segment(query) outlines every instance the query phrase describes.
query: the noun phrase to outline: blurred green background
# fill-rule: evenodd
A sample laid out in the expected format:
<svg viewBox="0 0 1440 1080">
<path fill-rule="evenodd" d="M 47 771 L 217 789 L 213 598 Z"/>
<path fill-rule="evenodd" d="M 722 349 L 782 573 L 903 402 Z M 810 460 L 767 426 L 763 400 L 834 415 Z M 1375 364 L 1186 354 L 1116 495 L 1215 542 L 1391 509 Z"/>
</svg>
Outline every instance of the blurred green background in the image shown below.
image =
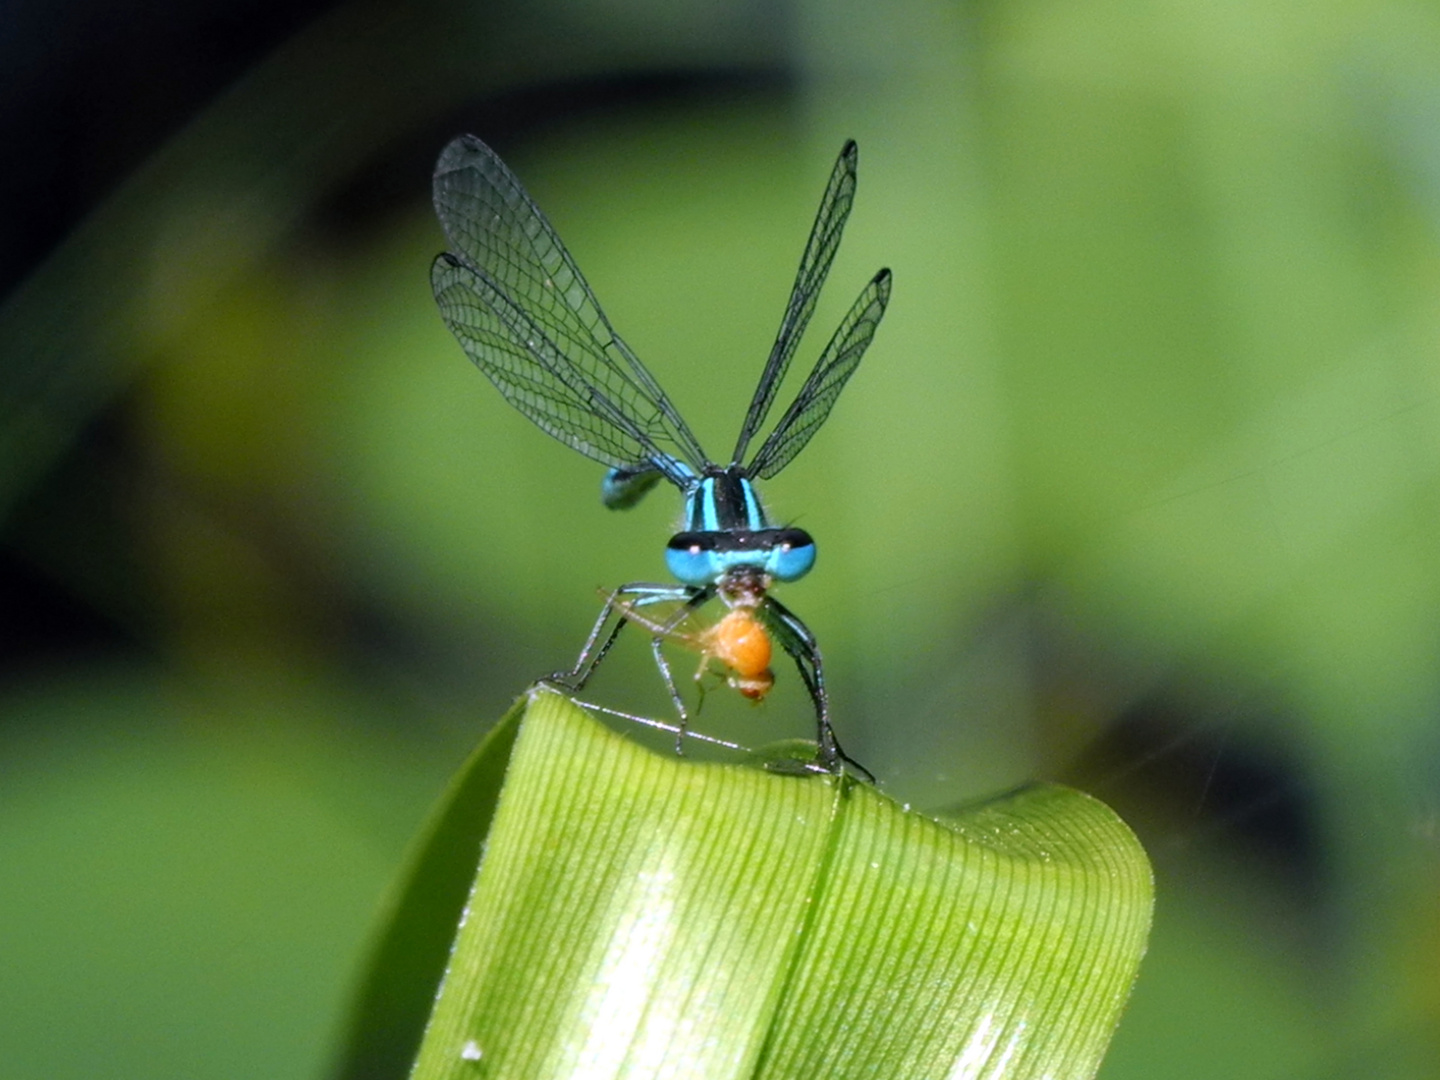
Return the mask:
<svg viewBox="0 0 1440 1080">
<path fill-rule="evenodd" d="M 600 468 L 537 432 L 467 362 L 435 312 L 426 271 L 443 241 L 428 204 L 430 167 L 447 139 L 466 130 L 494 144 L 554 221 L 613 320 L 717 454 L 727 448 L 770 343 L 829 167 L 846 136 L 860 141 L 861 187 L 845 241 L 797 367 L 807 364 L 873 271 L 893 267 L 895 296 L 872 350 L 823 432 L 767 492 L 774 512 L 818 537 L 817 572 L 781 593 L 823 642 L 841 739 L 898 799 L 934 808 L 1040 777 L 1084 786 L 1126 815 L 1156 860 L 1158 897 L 1153 945 L 1103 1078 L 1440 1077 L 1440 5 L 1416 2 L 1242 3 L 511 3 L 154 5 L 124 20 L 80 1 L 12 27 L 7 105 L 6 277 L 0 343 L 0 1078 L 322 1076 L 375 906 L 422 814 L 470 747 L 528 681 L 571 660 L 607 586 L 659 577 L 677 500 L 664 490 L 627 515 L 599 506 Z M 759 710 L 712 694 L 706 729 L 751 743 L 810 731 L 792 670 Z M 644 647 L 632 642 L 594 688 L 611 705 L 663 711 Z"/>
</svg>

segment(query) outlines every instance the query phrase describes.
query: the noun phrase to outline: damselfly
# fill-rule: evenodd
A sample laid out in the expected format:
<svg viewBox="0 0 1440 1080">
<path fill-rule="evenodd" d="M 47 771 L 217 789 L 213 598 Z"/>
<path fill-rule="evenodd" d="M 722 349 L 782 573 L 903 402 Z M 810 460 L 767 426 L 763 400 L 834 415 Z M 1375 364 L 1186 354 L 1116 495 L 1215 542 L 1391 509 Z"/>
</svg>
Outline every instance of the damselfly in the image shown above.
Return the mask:
<svg viewBox="0 0 1440 1080">
<path fill-rule="evenodd" d="M 687 714 L 660 648 L 684 619 L 717 596 L 730 611 L 695 647 L 750 682 L 753 697 L 768 691 L 770 638 L 794 659 L 816 711 L 819 763 L 834 770 L 847 761 L 833 733 L 820 649 L 806 624 L 768 593 L 773 585 L 802 578 L 814 564 L 817 546 L 805 530 L 770 523 L 753 483 L 779 474 L 819 430 L 868 347 L 888 304 L 892 275 L 884 268 L 872 278 L 842 321 L 791 405 L 747 461 L 751 441 L 761 431 L 831 266 L 855 195 L 858 155 L 854 141 L 846 142 L 832 171 L 777 334 L 727 466 L 710 459 L 657 382 L 612 327 L 567 249 L 511 171 L 488 146 L 473 136 L 460 136 L 443 150 L 434 175 L 434 205 L 452 251 L 438 255 L 432 266 L 432 287 L 443 318 L 470 358 L 514 407 L 557 440 L 608 466 L 601 499 L 611 509 L 634 506 L 662 477 L 678 487 L 685 501 L 683 525 L 666 546 L 667 566 L 680 584 L 624 584 L 610 595 L 574 667 L 547 680 L 578 692 L 603 660 L 627 621 L 643 622 L 684 727 Z M 678 611 L 665 619 L 636 618 L 646 608 L 669 603 Z"/>
</svg>

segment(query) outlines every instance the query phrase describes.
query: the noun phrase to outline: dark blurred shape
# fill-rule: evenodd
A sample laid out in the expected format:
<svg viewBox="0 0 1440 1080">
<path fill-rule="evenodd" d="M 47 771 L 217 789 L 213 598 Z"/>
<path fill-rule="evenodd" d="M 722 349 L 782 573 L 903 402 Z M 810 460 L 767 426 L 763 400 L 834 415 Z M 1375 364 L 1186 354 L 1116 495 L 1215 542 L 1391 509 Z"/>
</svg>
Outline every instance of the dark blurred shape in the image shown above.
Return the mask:
<svg viewBox="0 0 1440 1080">
<path fill-rule="evenodd" d="M 1263 863 L 1306 896 L 1317 895 L 1323 876 L 1322 852 L 1301 764 L 1244 736 L 1258 718 L 1237 712 L 1229 716 L 1206 715 L 1162 690 L 1127 707 L 1077 766 L 1080 771 L 1104 781 L 1108 773 L 1115 786 L 1133 787 L 1168 805 L 1178 821 L 1189 818 L 1170 840 L 1186 847 L 1217 843 L 1234 848 Z"/>
<path fill-rule="evenodd" d="M 1114 807 L 1138 832 L 1159 872 L 1193 869 L 1202 854 L 1241 868 L 1283 892 L 1289 903 L 1306 910 L 1318 904 L 1330 884 L 1316 791 L 1305 761 L 1296 752 L 1292 732 L 1299 727 L 1262 689 L 1237 680 L 1221 681 L 1194 666 L 1175 664 L 1163 671 L 1154 670 L 1139 643 L 1097 636 L 1095 628 L 1071 619 L 1062 589 L 1054 585 L 1035 588 L 1029 606 L 1031 662 L 1045 743 L 1056 754 L 1057 778 L 1094 794 Z"/>
<path fill-rule="evenodd" d="M 135 455 L 129 434 L 133 396 L 121 397 L 86 426 L 54 469 L 8 516 L 0 533 L 0 682 L 34 668 L 146 651 L 144 577 L 131 526 Z"/>
<path fill-rule="evenodd" d="M 1182 687 L 1159 685 L 1123 707 L 1062 778 L 1115 806 L 1137 831 L 1161 874 L 1174 880 L 1197 881 L 1228 866 L 1269 891 L 1269 903 L 1252 894 L 1252 915 L 1265 925 L 1282 925 L 1292 945 L 1323 948 L 1328 926 L 1324 902 L 1332 885 L 1313 781 L 1288 740 L 1267 739 L 1265 733 L 1278 731 L 1284 724 L 1258 702 L 1224 703 Z"/>
<path fill-rule="evenodd" d="M 365 169 L 349 177 L 318 204 L 309 224 L 330 244 L 342 245 L 356 236 L 369 236 L 379 222 L 413 205 L 418 191 L 429 192 L 430 176 L 442 146 L 461 132 L 477 134 L 504 156 L 516 146 L 559 126 L 583 127 L 587 120 L 642 108 L 686 109 L 703 104 L 716 105 L 744 98 L 766 98 L 779 103 L 798 89 L 796 72 L 786 67 L 719 68 L 604 72 L 593 76 L 521 85 L 463 105 L 387 144 L 384 155 L 369 161 Z"/>
<path fill-rule="evenodd" d="M 8 546 L 0 550 L 0 681 L 13 669 L 34 662 L 66 662 L 109 651 L 115 646 L 129 643 L 128 635 L 94 606 L 71 591 L 65 583 Z"/>
<path fill-rule="evenodd" d="M 259 59 L 332 4 L 331 0 L 218 0 L 194 5 L 173 0 L 118 7 L 95 0 L 50 4 L 29 0 L 16 0 L 4 7 L 5 32 L 0 37 L 0 144 L 8 149 L 0 176 L 0 297 L 7 293 L 92 208 L 165 141 Z"/>
</svg>

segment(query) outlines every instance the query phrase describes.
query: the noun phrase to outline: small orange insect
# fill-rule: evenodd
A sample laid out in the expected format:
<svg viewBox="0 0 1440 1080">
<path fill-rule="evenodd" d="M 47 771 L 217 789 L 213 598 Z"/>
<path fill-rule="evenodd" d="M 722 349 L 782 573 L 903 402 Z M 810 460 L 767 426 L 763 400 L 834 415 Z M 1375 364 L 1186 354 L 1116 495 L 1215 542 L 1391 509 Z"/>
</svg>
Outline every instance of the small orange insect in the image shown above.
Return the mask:
<svg viewBox="0 0 1440 1080">
<path fill-rule="evenodd" d="M 727 613 L 718 623 L 700 632 L 697 644 L 702 657 L 699 679 L 713 658 L 730 671 L 727 677 L 728 684 L 750 700 L 761 701 L 774 685 L 774 675 L 770 668 L 772 645 L 768 630 L 751 610 L 736 608 Z"/>
<path fill-rule="evenodd" d="M 630 604 L 623 604 L 624 617 L 649 630 L 658 639 L 672 640 L 700 654 L 701 660 L 694 679 L 700 684 L 707 673 L 724 674 L 727 684 L 752 701 L 761 701 L 773 687 L 775 679 L 770 666 L 773 650 L 770 632 L 749 605 L 736 606 L 714 625 L 695 629 L 686 629 L 687 620 L 693 622 L 693 615 L 679 622 L 659 620 Z M 721 671 L 716 672 L 711 663 L 720 665 Z"/>
</svg>

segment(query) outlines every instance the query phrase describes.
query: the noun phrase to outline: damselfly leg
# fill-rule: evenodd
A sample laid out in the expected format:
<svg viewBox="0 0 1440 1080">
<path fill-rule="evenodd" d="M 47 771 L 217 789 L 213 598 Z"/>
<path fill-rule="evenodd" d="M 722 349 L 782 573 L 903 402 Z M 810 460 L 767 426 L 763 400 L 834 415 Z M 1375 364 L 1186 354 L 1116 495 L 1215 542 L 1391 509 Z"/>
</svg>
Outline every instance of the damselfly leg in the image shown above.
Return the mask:
<svg viewBox="0 0 1440 1080">
<path fill-rule="evenodd" d="M 658 604 L 673 603 L 680 607 L 667 618 L 676 625 L 713 595 L 713 590 L 651 583 L 631 583 L 620 587 L 609 594 L 571 670 L 552 673 L 541 682 L 576 693 L 581 692 L 614 645 L 627 622 L 635 622 L 652 631 L 651 649 L 679 719 L 676 749 L 681 752 L 689 721 L 689 715 L 660 645 L 671 630 L 664 627 L 664 623 L 651 618 L 645 609 Z"/>
</svg>

